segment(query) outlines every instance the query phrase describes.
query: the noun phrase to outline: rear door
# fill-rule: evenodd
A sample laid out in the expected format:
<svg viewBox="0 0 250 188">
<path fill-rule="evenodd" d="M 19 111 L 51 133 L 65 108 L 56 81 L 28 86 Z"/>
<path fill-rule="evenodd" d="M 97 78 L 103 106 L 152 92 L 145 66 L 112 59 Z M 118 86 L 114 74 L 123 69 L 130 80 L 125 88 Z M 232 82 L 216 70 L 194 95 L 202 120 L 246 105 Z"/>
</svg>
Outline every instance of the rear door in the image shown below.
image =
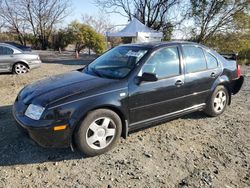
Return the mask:
<svg viewBox="0 0 250 188">
<path fill-rule="evenodd" d="M 13 56 L 14 50 L 13 50 L 10 48 L 0 45 L 0 70 L 1 72 L 10 71 L 12 68 Z"/>
<path fill-rule="evenodd" d="M 187 101 L 186 105 L 191 106 L 189 107 L 200 104 L 205 103 L 207 98 L 210 93 L 210 89 L 211 89 L 213 84 L 218 77 L 220 73 L 220 69 L 218 67 L 218 62 L 216 58 L 210 53 L 199 46 L 193 45 L 182 45 L 182 50 L 185 62 L 185 93 L 187 93 L 186 100 Z"/>
<path fill-rule="evenodd" d="M 185 101 L 183 101 L 183 96 L 185 96 L 184 87 L 184 76 L 182 70 L 179 46 L 171 46 L 169 47 L 163 47 L 153 52 L 149 58 L 145 63 L 137 76 L 141 76 L 144 72 L 157 74 L 158 81 L 152 82 L 143 82 L 139 84 L 133 82 L 129 84 L 129 92 L 130 94 L 129 101 L 130 113 L 129 111 L 130 119 L 130 125 L 138 124 L 159 118 L 173 112 L 183 109 Z"/>
</svg>

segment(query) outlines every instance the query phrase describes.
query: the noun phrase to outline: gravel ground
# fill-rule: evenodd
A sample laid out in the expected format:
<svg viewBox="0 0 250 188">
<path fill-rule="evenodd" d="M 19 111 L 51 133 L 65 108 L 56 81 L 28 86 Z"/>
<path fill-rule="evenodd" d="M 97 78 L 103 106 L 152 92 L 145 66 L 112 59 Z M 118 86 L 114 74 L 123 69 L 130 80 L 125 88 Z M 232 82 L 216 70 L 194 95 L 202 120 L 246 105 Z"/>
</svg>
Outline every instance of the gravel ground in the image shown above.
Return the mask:
<svg viewBox="0 0 250 188">
<path fill-rule="evenodd" d="M 106 154 L 91 158 L 81 157 L 77 152 L 73 152 L 69 149 L 44 149 L 34 144 L 28 139 L 21 136 L 16 127 L 11 112 L 12 105 L 20 89 L 25 85 L 42 78 L 76 69 L 82 67 L 88 60 L 69 61 L 66 57 L 62 62 L 53 57 L 53 61 L 46 60 L 42 67 L 22 76 L 7 74 L 0 74 L 0 187 L 116 187 L 224 187 L 228 188 L 239 187 L 250 187 L 250 81 L 250 67 L 244 67 L 243 72 L 247 75 L 244 86 L 238 95 L 234 96 L 231 105 L 222 116 L 214 118 L 208 118 L 201 112 L 194 113 L 132 134 L 126 140 L 122 139 L 116 148 Z"/>
</svg>

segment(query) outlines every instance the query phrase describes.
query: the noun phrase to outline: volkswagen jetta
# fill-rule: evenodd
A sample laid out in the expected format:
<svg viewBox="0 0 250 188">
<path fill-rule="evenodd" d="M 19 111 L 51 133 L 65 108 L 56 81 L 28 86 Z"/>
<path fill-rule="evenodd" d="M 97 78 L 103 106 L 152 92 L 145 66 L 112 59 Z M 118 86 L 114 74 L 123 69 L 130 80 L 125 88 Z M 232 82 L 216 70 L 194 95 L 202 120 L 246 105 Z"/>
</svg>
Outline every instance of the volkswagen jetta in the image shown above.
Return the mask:
<svg viewBox="0 0 250 188">
<path fill-rule="evenodd" d="M 202 110 L 210 116 L 217 116 L 222 114 L 231 101 L 231 96 L 239 91 L 245 78 L 240 75 L 240 68 L 234 60 L 227 60 L 216 52 L 200 44 L 185 42 L 169 42 L 167 43 L 149 43 L 124 45 L 113 48 L 82 69 L 42 80 L 29 85 L 21 90 L 13 106 L 13 114 L 20 127 L 27 132 L 30 137 L 40 145 L 46 147 L 75 147 L 84 154 L 90 156 L 101 154 L 113 148 L 121 136 L 126 137 L 129 132 L 192 112 Z"/>
</svg>

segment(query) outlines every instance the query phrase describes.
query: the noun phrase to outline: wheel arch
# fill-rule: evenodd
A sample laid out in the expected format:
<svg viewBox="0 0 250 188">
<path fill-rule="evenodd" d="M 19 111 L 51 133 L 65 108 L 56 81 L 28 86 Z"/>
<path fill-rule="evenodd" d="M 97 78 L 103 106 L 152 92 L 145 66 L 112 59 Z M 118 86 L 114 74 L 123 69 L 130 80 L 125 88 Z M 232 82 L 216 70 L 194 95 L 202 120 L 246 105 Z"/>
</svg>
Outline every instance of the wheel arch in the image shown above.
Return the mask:
<svg viewBox="0 0 250 188">
<path fill-rule="evenodd" d="M 231 97 L 232 93 L 230 89 L 229 83 L 227 82 L 225 82 L 218 85 L 219 86 L 223 86 L 227 89 L 229 98 L 228 103 L 229 106 L 231 103 Z"/>
<path fill-rule="evenodd" d="M 16 62 L 12 65 L 12 72 L 14 72 L 14 69 L 15 65 L 19 63 L 24 65 L 28 67 L 29 70 L 30 68 L 27 62 L 23 61 L 18 61 Z"/>
<path fill-rule="evenodd" d="M 122 132 L 121 136 L 125 139 L 127 138 L 128 132 L 128 121 L 125 115 L 118 107 L 110 105 L 104 105 L 106 106 L 102 106 L 95 109 L 93 110 L 102 109 L 106 109 L 110 110 L 114 112 L 120 117 L 122 124 Z"/>
<path fill-rule="evenodd" d="M 122 113 L 122 110 L 115 106 L 111 105 L 103 105 L 93 108 L 89 109 L 84 113 L 82 115 L 76 123 L 76 126 L 75 124 L 73 131 L 73 135 L 72 135 L 73 137 L 75 130 L 76 132 L 79 127 L 80 122 L 82 122 L 86 116 L 87 116 L 89 112 L 94 111 L 100 109 L 106 109 L 110 110 L 114 112 L 118 115 L 121 120 L 122 124 L 122 132 L 121 136 L 125 139 L 127 138 L 128 134 L 128 121 L 124 113 L 123 111 Z"/>
<path fill-rule="evenodd" d="M 215 89 L 219 86 L 223 86 L 227 89 L 229 97 L 228 104 L 229 106 L 231 103 L 231 98 L 232 92 L 231 90 L 229 78 L 227 76 L 223 75 L 224 76 L 219 77 L 214 83 L 211 89 L 211 94 L 213 93 Z"/>
</svg>

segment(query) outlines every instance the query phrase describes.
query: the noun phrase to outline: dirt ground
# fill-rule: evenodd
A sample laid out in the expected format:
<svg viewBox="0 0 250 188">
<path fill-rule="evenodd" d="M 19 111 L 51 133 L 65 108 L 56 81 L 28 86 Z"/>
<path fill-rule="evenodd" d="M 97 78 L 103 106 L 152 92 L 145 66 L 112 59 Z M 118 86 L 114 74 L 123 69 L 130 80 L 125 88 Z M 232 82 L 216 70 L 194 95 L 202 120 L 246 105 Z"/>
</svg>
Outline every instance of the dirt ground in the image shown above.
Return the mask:
<svg viewBox="0 0 250 188">
<path fill-rule="evenodd" d="M 27 74 L 20 76 L 9 74 L 0 74 L 0 187 L 110 187 L 216 187 L 224 187 L 229 188 L 240 187 L 250 187 L 250 67 L 244 67 L 243 72 L 247 75 L 244 86 L 238 95 L 234 96 L 231 105 L 221 117 L 209 118 L 201 112 L 194 113 L 172 121 L 131 134 L 126 140 L 122 139 L 116 148 L 106 154 L 91 158 L 83 158 L 77 152 L 73 152 L 69 149 L 44 149 L 34 144 L 28 139 L 21 136 L 16 127 L 11 112 L 12 105 L 18 93 L 23 86 L 39 79 L 79 68 L 88 63 L 89 59 L 72 61 L 65 57 L 51 54 L 49 60 L 45 60 L 41 68 L 34 70 Z"/>
</svg>

